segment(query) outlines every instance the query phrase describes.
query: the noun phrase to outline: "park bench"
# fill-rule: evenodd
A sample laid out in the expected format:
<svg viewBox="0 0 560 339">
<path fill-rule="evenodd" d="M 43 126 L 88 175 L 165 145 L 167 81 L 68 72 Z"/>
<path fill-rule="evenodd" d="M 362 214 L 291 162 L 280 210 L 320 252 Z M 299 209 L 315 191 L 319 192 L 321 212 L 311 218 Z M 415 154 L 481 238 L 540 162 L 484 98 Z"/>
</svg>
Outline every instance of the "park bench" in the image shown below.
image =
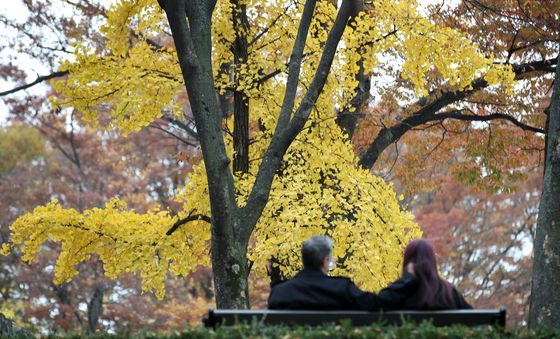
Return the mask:
<svg viewBox="0 0 560 339">
<path fill-rule="evenodd" d="M 356 311 L 314 311 L 292 310 L 247 310 L 225 309 L 209 309 L 208 318 L 203 318 L 204 326 L 214 328 L 219 325 L 230 326 L 239 323 L 256 323 L 268 325 L 287 325 L 291 326 L 304 325 L 314 326 L 331 323 L 338 323 L 349 320 L 353 326 L 365 326 L 380 322 L 386 324 L 400 324 L 404 321 L 418 323 L 425 321 L 431 321 L 436 326 L 447 326 L 455 324 L 461 324 L 467 326 L 494 325 L 505 327 L 506 319 L 506 308 L 495 309 L 453 310 L 437 311 L 396 311 L 376 312 Z"/>
</svg>

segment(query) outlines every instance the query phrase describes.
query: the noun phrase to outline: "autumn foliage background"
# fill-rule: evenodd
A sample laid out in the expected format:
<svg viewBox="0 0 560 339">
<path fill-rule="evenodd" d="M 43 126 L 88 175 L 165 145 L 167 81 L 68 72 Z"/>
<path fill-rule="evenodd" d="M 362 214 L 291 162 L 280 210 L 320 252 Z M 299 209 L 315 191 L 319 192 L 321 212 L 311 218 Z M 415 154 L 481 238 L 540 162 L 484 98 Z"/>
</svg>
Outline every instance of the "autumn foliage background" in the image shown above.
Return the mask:
<svg viewBox="0 0 560 339">
<path fill-rule="evenodd" d="M 57 278 L 54 267 L 61 249 L 60 243 L 37 241 L 46 234 L 34 236 L 39 253 L 32 263 L 23 262 L 19 251 L 0 257 L 0 311 L 11 316 L 19 326 L 41 332 L 141 330 L 170 331 L 197 325 L 214 300 L 211 272 L 208 267 L 207 222 L 201 217 L 179 228 L 178 234 L 194 234 L 187 246 L 197 249 L 195 258 L 180 257 L 179 243 L 164 235 L 177 218 L 209 213 L 204 184 L 187 186 L 204 181 L 196 132 L 172 50 L 173 42 L 167 31 L 159 26 L 163 13 L 153 3 L 136 30 L 99 29 L 102 21 L 119 28 L 122 12 L 138 10 L 124 1 L 119 13 L 95 2 L 21 1 L 29 16 L 17 21 L 8 13 L 0 15 L 2 26 L 15 35 L 1 42 L 8 52 L 0 71 L 8 89 L 27 82 L 35 75 L 16 59 L 22 55 L 40 62 L 48 70 L 63 72 L 37 90 L 1 94 L 8 115 L 0 130 L 0 210 L 2 243 L 9 243 L 10 225 L 27 213 L 56 199 L 63 207 L 80 213 L 97 208 L 120 209 L 123 202 L 141 216 L 154 209 L 180 212 L 148 218 L 147 224 L 166 219 L 151 239 L 169 250 L 171 259 L 182 262 L 186 277 L 178 278 L 163 270 L 151 276 L 117 271 L 112 280 L 106 277 L 110 264 L 97 262 L 98 256 L 114 256 L 114 251 L 81 258 L 76 269 Z M 459 34 L 474 45 L 460 47 L 474 55 L 464 62 L 465 73 L 453 52 L 437 54 L 430 60 L 441 65 L 440 69 L 424 69 L 416 64 L 381 63 L 367 57 L 359 61 L 367 67 L 368 95 L 355 107 L 332 107 L 331 96 L 320 100 L 313 122 L 288 157 L 295 170 L 278 179 L 277 186 L 302 183 L 290 198 L 272 193 L 271 207 L 291 202 L 290 208 L 270 208 L 263 219 L 279 232 L 272 238 L 264 227 L 255 231 L 263 245 L 256 243 L 250 297 L 252 308 L 264 307 L 268 293 L 265 263 L 269 255 L 276 256 L 287 275 L 297 269 L 297 255 L 273 245 L 283 243 L 293 246 L 316 228 L 287 232 L 281 227 L 303 215 L 310 205 L 298 195 L 316 184 L 322 192 L 334 187 L 355 193 L 354 186 L 343 186 L 349 176 L 380 186 L 367 193 L 393 203 L 386 213 L 435 244 L 441 272 L 476 308 L 508 307 L 508 322 L 525 324 L 530 290 L 532 251 L 542 172 L 544 114 L 552 82 L 549 64 L 514 68 L 519 65 L 555 57 L 551 44 L 559 32 L 551 13 L 559 12 L 557 3 L 536 6 L 534 2 L 465 0 L 456 6 L 426 6 L 426 15 L 412 18 L 417 27 L 407 22 L 400 28 L 414 36 L 414 29 Z M 233 79 L 225 70 L 232 28 L 226 19 L 233 3 L 222 1 L 215 28 L 217 86 L 228 110 L 237 91 L 251 98 L 255 114 L 251 119 L 252 157 L 257 162 L 274 126 L 270 99 L 282 95 L 276 87 L 283 79 L 260 86 L 254 85 L 283 64 L 291 46 L 281 38 L 289 20 L 296 22 L 295 10 L 279 1 L 273 10 L 282 26 L 271 15 L 265 23 L 255 20 L 255 32 L 271 24 L 270 38 L 259 42 L 269 54 L 254 53 Z M 449 118 L 428 119 L 410 128 L 381 153 L 369 170 L 379 178 L 391 183 L 396 194 L 353 163 L 362 161 L 375 136 L 389 127 L 398 125 L 422 109 L 420 96 L 436 101 L 452 92 L 466 93 L 464 98 L 448 107 Z M 339 196 L 335 189 L 307 216 L 336 225 L 345 239 L 352 223 L 336 219 L 361 203 L 351 193 Z M 360 266 L 340 268 L 340 273 L 355 272 L 357 282 L 376 290 L 398 273 L 398 246 L 381 261 L 392 263 L 375 273 L 388 276 L 374 280 L 356 273 Z M 311 74 L 323 41 L 321 27 L 329 25 L 334 9 L 329 1 L 322 1 L 305 71 Z M 355 79 L 334 76 L 326 87 L 338 100 L 349 103 L 359 84 Z M 362 55 L 398 50 L 409 60 L 432 58 L 394 38 L 391 32 L 378 49 Z M 480 89 L 469 62 L 490 69 L 487 84 Z M 247 175 L 237 178 L 241 202 L 257 167 L 252 163 Z M 337 133 L 343 116 L 357 116 L 350 133 Z M 352 60 L 334 73 L 359 75 L 358 60 Z M 364 41 L 348 39 L 344 56 L 351 59 Z M 100 74 L 121 74 L 103 77 L 105 85 L 87 89 L 83 83 Z M 224 120 L 224 134 L 232 156 L 232 121 Z M 345 198 L 350 206 L 333 214 L 324 211 Z M 356 21 L 355 31 L 366 36 L 368 20 Z M 301 169 L 298 160 L 321 156 L 321 160 Z M 399 229 L 385 238 L 403 246 Z M 35 228 L 30 219 L 19 219 L 31 234 Z M 390 16 L 399 11 L 389 6 L 376 9 Z M 161 291 L 165 287 L 165 300 L 144 291 Z M 113 237 L 99 229 L 96 234 L 100 239 Z M 312 148 L 323 139 L 329 149 Z M 58 65 L 70 55 L 78 56 L 63 66 Z M 411 39 L 404 41 L 432 46 L 429 42 Z M 336 170 L 319 175 L 320 166 Z M 143 63 L 143 54 L 159 56 Z M 345 258 L 342 241 L 337 257 Z M 154 36 L 142 36 L 151 30 L 160 32 Z M 255 5 L 256 16 L 266 8 Z M 149 250 L 152 242 L 138 241 Z M 414 215 L 414 224 L 404 210 Z M 122 61 L 113 55 L 126 54 Z M 114 196 L 121 200 L 108 204 Z M 43 33 L 49 26 L 53 34 Z"/>
</svg>

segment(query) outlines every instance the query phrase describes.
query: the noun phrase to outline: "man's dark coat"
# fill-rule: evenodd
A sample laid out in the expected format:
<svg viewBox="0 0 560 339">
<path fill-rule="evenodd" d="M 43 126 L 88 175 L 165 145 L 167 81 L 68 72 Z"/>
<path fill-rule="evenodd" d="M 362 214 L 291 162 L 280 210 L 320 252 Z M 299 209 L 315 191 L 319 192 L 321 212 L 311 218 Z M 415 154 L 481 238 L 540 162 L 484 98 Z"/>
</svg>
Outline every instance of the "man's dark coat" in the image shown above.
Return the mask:
<svg viewBox="0 0 560 339">
<path fill-rule="evenodd" d="M 268 301 L 268 309 L 320 310 L 362 310 L 375 311 L 381 309 L 392 309 L 395 305 L 402 304 L 405 298 L 416 290 L 418 282 L 413 275 L 407 274 L 377 294 L 360 290 L 348 277 L 331 277 L 319 271 L 306 268 L 296 274 L 294 278 L 273 286 Z"/>
</svg>

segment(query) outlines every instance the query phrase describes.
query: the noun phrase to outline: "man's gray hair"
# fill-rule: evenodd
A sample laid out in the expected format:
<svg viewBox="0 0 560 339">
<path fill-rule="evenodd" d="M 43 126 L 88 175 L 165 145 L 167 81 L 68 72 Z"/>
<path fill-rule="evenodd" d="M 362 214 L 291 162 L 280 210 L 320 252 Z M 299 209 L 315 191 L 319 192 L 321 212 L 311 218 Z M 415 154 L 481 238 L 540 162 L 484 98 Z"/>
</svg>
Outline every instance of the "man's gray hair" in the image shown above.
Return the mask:
<svg viewBox="0 0 560 339">
<path fill-rule="evenodd" d="M 301 251 L 303 264 L 305 268 L 320 269 L 323 259 L 331 255 L 333 243 L 330 237 L 326 236 L 313 236 L 308 239 L 304 241 L 302 247 Z"/>
</svg>

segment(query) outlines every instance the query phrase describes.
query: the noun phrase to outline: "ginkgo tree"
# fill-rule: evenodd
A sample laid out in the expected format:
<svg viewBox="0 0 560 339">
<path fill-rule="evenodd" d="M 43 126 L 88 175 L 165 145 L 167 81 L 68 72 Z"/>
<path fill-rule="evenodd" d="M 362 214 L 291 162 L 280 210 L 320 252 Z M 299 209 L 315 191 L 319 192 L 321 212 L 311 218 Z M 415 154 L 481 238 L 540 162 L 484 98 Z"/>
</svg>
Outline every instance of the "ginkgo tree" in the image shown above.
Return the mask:
<svg viewBox="0 0 560 339">
<path fill-rule="evenodd" d="M 126 135 L 138 131 L 163 114 L 176 126 L 185 126 L 184 121 L 192 114 L 204 161 L 189 175 L 184 192 L 176 197 L 185 207 L 175 215 L 166 209 L 137 214 L 116 197 L 105 206 L 80 213 L 53 201 L 16 220 L 11 227 L 11 244 L 3 244 L 4 251 L 19 247 L 25 260 L 32 260 L 48 239 L 62 243 L 55 274 L 58 283 L 70 280 L 77 273 L 75 265 L 95 255 L 102 261 L 105 274 L 114 278 L 126 272 L 140 272 L 144 290 L 152 290 L 162 297 L 167 271 L 184 276 L 200 265 L 212 265 L 218 308 L 244 308 L 248 306 L 247 276 L 251 268 L 263 274 L 270 258 L 288 276 L 299 268 L 298 249 L 303 239 L 318 232 L 335 238 L 336 273 L 349 274 L 362 288 L 377 289 L 398 276 L 403 245 L 422 234 L 409 213 L 403 211 L 391 186 L 361 167 L 345 134 L 336 123 L 335 107 L 350 110 L 360 70 L 373 71 L 397 55 L 405 58 L 401 75 L 414 85 L 416 95 L 426 95 L 434 85 L 426 74 L 438 71 L 449 86 L 463 91 L 479 78 L 507 93 L 513 85 L 515 75 L 508 65 L 496 64 L 471 44 L 467 36 L 429 21 L 418 12 L 415 0 L 373 0 L 374 11 L 360 12 L 359 2 L 344 0 L 338 9 L 332 1 L 277 1 L 269 4 L 258 1 L 132 1 L 122 0 L 109 9 L 102 31 L 107 43 L 99 50 L 85 41 L 75 47 L 75 61 L 67 61 L 60 69 L 70 75 L 55 85 L 60 95 L 53 97 L 53 105 L 78 109 L 88 121 L 101 128 L 116 128 Z M 112 111 L 108 120 L 102 112 Z"/>
</svg>

